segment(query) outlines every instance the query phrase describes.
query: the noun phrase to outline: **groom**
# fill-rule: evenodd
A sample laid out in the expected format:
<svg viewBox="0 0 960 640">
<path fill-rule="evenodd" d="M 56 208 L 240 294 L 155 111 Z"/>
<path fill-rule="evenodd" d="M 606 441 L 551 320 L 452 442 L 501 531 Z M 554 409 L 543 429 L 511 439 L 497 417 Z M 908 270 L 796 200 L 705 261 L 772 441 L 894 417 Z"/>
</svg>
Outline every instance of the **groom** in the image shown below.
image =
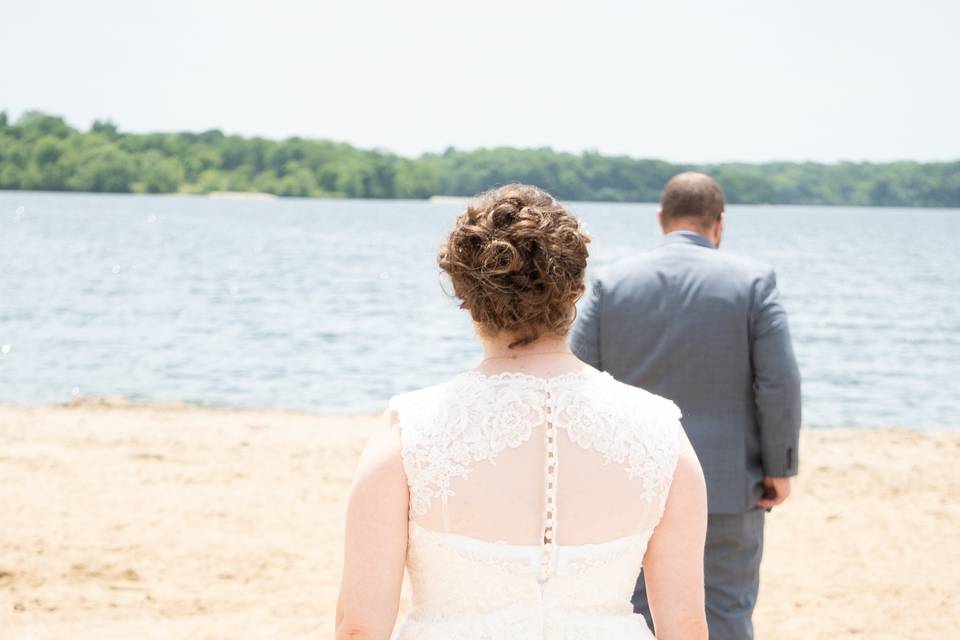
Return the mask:
<svg viewBox="0 0 960 640">
<path fill-rule="evenodd" d="M 790 477 L 797 473 L 800 414 L 800 378 L 773 269 L 763 263 L 718 250 L 724 223 L 724 195 L 717 182 L 705 175 L 688 171 L 672 178 L 665 187 L 658 216 L 665 236 L 653 250 L 599 271 L 594 278 L 571 335 L 571 348 L 581 359 L 625 382 L 672 399 L 683 412 L 682 422 L 700 460 L 707 481 L 709 514 L 705 554 L 706 603 L 710 640 L 743 640 L 753 638 L 752 614 L 757 597 L 765 511 L 783 502 L 790 494 Z M 634 608 L 652 624 L 642 574 L 633 597 Z"/>
</svg>

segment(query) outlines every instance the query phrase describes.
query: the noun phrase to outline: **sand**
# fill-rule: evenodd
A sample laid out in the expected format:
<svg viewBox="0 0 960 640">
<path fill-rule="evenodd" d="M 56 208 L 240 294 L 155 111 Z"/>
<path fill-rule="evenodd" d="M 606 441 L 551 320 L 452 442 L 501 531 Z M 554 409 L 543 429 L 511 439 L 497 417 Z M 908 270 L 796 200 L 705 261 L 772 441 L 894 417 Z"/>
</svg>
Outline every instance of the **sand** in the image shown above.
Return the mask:
<svg viewBox="0 0 960 640">
<path fill-rule="evenodd" d="M 372 417 L 341 418 L 289 412 L 230 411 L 90 402 L 66 407 L 0 407 L 0 639 L 331 638 L 340 566 L 343 510 L 353 469 Z M 923 432 L 872 428 L 803 431 L 801 474 L 789 502 L 769 515 L 760 600 L 755 618 L 759 638 L 782 640 L 824 638 L 960 638 L 960 431 Z"/>
</svg>

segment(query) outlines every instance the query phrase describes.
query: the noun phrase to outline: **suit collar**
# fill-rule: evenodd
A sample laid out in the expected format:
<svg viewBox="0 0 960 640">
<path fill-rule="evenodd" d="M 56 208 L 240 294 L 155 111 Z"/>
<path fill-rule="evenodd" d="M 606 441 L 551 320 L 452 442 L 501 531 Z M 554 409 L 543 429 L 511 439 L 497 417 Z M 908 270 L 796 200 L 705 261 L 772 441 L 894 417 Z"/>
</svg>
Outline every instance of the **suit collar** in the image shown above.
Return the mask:
<svg viewBox="0 0 960 640">
<path fill-rule="evenodd" d="M 693 231 L 685 230 L 677 230 L 664 235 L 659 241 L 657 246 L 662 246 L 670 244 L 690 244 L 697 245 L 709 248 L 716 248 L 714 244 L 702 234 Z"/>
</svg>

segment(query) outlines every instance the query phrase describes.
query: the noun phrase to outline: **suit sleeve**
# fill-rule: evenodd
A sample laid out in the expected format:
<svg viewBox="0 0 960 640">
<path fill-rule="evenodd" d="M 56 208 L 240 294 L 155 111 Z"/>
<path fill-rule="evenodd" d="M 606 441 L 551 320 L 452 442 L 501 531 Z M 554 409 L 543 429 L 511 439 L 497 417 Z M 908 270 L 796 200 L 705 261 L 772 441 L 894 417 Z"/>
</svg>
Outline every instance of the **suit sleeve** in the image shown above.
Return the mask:
<svg viewBox="0 0 960 640">
<path fill-rule="evenodd" d="M 590 283 L 590 289 L 578 309 L 576 318 L 569 339 L 571 349 L 577 357 L 594 367 L 602 370 L 602 364 L 600 344 L 600 322 L 602 310 L 602 284 L 599 278 L 593 277 Z"/>
<path fill-rule="evenodd" d="M 784 477 L 796 475 L 798 471 L 799 432 L 801 420 L 801 393 L 800 376 L 790 337 L 786 313 L 780 302 L 775 273 L 771 269 L 756 285 L 753 317 L 751 354 L 754 378 L 753 385 L 760 435 L 762 465 L 765 476 Z"/>
</svg>

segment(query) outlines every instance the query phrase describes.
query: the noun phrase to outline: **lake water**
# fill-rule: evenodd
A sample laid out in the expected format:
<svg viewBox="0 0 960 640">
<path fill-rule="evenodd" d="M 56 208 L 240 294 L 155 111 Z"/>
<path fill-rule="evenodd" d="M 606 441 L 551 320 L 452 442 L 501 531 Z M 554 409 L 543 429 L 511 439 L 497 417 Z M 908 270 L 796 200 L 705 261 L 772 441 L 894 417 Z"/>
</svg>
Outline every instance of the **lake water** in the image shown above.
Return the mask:
<svg viewBox="0 0 960 640">
<path fill-rule="evenodd" d="M 0 192 L 0 403 L 60 403 L 76 396 L 120 394 L 136 400 L 174 400 L 218 406 L 279 407 L 340 413 L 380 410 L 390 394 L 439 381 L 480 361 L 480 351 L 465 314 L 443 293 L 434 253 L 460 207 L 416 201 L 228 200 L 174 196 L 121 196 Z M 803 376 L 804 424 L 813 426 L 898 425 L 919 428 L 960 426 L 960 210 L 730 206 L 722 250 L 750 255 L 775 265 Z M 598 266 L 651 248 L 659 237 L 654 204 L 570 203 L 593 237 L 591 263 Z"/>
</svg>

